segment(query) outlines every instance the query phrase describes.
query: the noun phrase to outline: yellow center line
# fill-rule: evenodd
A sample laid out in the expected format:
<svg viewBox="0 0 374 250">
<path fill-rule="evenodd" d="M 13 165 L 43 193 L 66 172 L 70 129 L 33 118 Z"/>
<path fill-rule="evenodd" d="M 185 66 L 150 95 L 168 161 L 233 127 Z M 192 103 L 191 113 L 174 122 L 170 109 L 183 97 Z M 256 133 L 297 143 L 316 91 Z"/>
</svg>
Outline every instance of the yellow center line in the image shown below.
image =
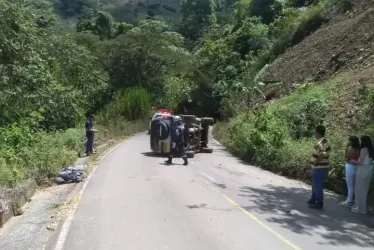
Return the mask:
<svg viewBox="0 0 374 250">
<path fill-rule="evenodd" d="M 299 250 L 303 249 L 297 246 L 277 232 L 270 227 L 264 223 L 257 217 L 241 206 L 233 200 L 224 194 L 220 192 L 221 195 L 229 202 L 234 206 L 245 214 L 251 219 L 258 224 L 264 228 L 268 231 L 276 236 L 283 242 L 295 250 Z"/>
</svg>

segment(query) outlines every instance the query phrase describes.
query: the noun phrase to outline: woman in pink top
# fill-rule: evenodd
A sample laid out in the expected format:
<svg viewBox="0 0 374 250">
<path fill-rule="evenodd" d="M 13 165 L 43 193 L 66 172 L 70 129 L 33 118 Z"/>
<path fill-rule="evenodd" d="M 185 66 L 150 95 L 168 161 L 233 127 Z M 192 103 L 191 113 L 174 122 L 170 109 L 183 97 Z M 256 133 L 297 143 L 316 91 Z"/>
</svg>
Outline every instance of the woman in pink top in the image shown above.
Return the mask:
<svg viewBox="0 0 374 250">
<path fill-rule="evenodd" d="M 348 139 L 345 158 L 345 176 L 347 187 L 348 192 L 346 200 L 340 204 L 341 206 L 348 207 L 352 207 L 354 204 L 354 196 L 355 182 L 357 167 L 356 165 L 355 165 L 348 162 L 354 161 L 358 161 L 360 153 L 360 142 L 358 137 L 356 136 L 350 136 Z"/>
</svg>

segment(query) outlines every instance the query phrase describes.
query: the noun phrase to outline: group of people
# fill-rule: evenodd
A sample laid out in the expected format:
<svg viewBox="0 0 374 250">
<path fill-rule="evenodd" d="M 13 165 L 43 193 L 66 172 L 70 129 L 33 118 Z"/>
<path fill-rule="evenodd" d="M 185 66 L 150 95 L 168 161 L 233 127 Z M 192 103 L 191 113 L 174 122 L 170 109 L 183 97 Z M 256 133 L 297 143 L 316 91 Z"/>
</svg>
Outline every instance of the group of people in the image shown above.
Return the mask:
<svg viewBox="0 0 374 250">
<path fill-rule="evenodd" d="M 357 136 L 350 136 L 347 142 L 345 158 L 345 175 L 348 192 L 347 199 L 339 205 L 350 208 L 352 212 L 363 214 L 366 214 L 367 210 L 367 199 L 372 173 L 372 169 L 371 165 L 374 155 L 374 149 L 372 141 L 370 137 L 365 135 L 359 139 Z M 326 128 L 322 125 L 318 125 L 315 130 L 315 136 L 317 140 L 315 146 L 315 152 L 312 156 L 311 160 L 312 166 L 312 196 L 308 202 L 309 208 L 319 209 L 323 209 L 323 185 L 324 181 L 327 176 L 330 164 L 329 157 L 330 159 L 331 148 L 328 141 L 325 137 Z"/>
<path fill-rule="evenodd" d="M 364 135 L 360 139 L 356 136 L 350 136 L 347 141 L 345 159 L 345 174 L 348 193 L 345 201 L 339 205 L 351 208 L 352 212 L 366 214 L 367 210 L 367 199 L 372 173 L 372 169 L 371 165 L 374 157 L 374 149 L 371 137 Z M 323 125 L 318 125 L 315 129 L 316 142 L 314 147 L 315 151 L 312 156 L 311 160 L 312 168 L 312 193 L 311 198 L 307 202 L 310 208 L 319 209 L 323 209 L 323 184 L 327 176 L 330 165 L 330 158 L 331 148 L 328 141 L 325 136 L 326 130 Z M 166 163 L 171 165 L 173 156 L 178 152 L 184 161 L 184 165 L 188 165 L 188 161 L 186 155 L 185 148 L 188 138 L 186 138 L 185 127 L 180 116 L 176 116 L 174 120 L 176 124 L 173 139 L 174 151 L 170 154 Z M 87 120 L 85 125 L 86 131 L 86 154 L 88 155 L 93 153 L 94 134 L 95 130 L 93 124 L 94 116 L 90 115 Z"/>
</svg>

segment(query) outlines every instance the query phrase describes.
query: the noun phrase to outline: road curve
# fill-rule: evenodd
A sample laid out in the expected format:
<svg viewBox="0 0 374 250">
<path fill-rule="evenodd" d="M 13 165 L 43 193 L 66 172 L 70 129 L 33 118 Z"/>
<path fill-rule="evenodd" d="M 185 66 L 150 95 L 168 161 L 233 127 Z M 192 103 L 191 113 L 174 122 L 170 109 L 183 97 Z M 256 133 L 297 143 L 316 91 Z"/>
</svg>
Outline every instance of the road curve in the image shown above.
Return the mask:
<svg viewBox="0 0 374 250">
<path fill-rule="evenodd" d="M 175 165 L 167 166 L 163 164 L 164 159 L 148 155 L 149 149 L 149 135 L 139 134 L 124 142 L 107 156 L 100 164 L 87 185 L 70 225 L 64 244 L 64 250 L 131 250 L 212 250 L 261 249 L 268 250 L 299 249 L 368 249 L 374 247 L 373 221 L 370 217 L 352 214 L 336 205 L 336 201 L 330 197 L 327 201 L 326 208 L 323 212 L 312 211 L 305 207 L 309 192 L 309 188 L 302 184 L 244 164 L 228 154 L 218 145 L 213 142 L 214 154 L 197 154 L 187 167 L 181 165 L 182 159 L 175 159 Z"/>
</svg>

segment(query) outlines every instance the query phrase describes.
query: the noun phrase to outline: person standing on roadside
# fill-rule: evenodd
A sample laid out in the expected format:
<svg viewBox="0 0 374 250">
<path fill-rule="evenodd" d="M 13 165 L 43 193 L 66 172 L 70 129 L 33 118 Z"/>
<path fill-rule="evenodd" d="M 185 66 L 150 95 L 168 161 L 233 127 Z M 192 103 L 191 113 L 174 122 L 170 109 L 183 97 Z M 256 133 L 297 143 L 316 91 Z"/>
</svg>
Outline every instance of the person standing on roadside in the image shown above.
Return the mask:
<svg viewBox="0 0 374 250">
<path fill-rule="evenodd" d="M 356 161 L 351 159 L 350 163 L 357 165 L 357 169 L 355 181 L 355 205 L 352 209 L 352 211 L 357 213 L 366 214 L 367 212 L 367 197 L 371 179 L 372 173 L 372 166 L 371 166 L 374 155 L 374 149 L 371 138 L 368 136 L 361 136 L 361 147 L 359 159 Z"/>
<path fill-rule="evenodd" d="M 356 136 L 350 136 L 348 139 L 345 158 L 345 176 L 347 187 L 348 192 L 346 200 L 340 204 L 341 206 L 348 207 L 353 207 L 354 203 L 354 198 L 355 182 L 357 167 L 356 165 L 349 163 L 352 161 L 358 161 L 360 153 L 360 142 L 358 137 Z"/>
<path fill-rule="evenodd" d="M 86 121 L 85 125 L 86 135 L 86 155 L 90 155 L 93 154 L 94 135 L 95 134 L 93 133 L 98 131 L 94 129 L 94 125 L 93 122 L 95 118 L 96 117 L 92 114 L 90 115 L 89 115 L 87 120 Z"/>
<path fill-rule="evenodd" d="M 318 125 L 315 129 L 315 134 L 316 140 L 315 147 L 315 152 L 312 156 L 311 162 L 312 166 L 312 194 L 310 199 L 308 202 L 309 207 L 315 209 L 323 209 L 323 187 L 324 181 L 327 175 L 330 164 L 329 158 L 331 150 L 328 141 L 325 137 L 325 133 L 326 129 L 323 125 Z"/>
</svg>

